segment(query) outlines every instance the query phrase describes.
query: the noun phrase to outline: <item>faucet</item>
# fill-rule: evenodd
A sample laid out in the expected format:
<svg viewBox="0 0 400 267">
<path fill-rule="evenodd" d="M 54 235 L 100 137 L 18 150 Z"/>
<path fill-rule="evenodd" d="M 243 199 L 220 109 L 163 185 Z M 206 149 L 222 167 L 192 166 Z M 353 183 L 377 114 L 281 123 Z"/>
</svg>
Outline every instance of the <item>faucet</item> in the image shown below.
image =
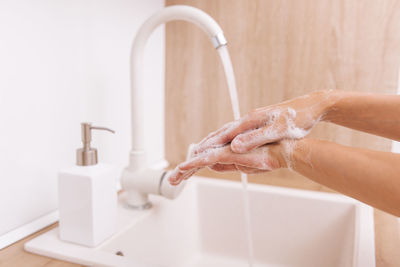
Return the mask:
<svg viewBox="0 0 400 267">
<path fill-rule="evenodd" d="M 146 149 L 144 146 L 144 121 L 145 117 L 144 108 L 144 97 L 143 93 L 145 89 L 142 84 L 142 63 L 145 45 L 150 35 L 156 27 L 163 23 L 175 20 L 182 20 L 194 23 L 202 29 L 211 39 L 213 46 L 217 49 L 227 44 L 222 30 L 213 18 L 199 9 L 193 7 L 181 5 L 175 5 L 163 9 L 155 14 L 146 21 L 143 24 L 136 35 L 131 48 L 130 64 L 131 72 L 131 127 L 132 147 L 129 156 L 129 164 L 124 170 L 121 177 L 121 184 L 122 188 L 125 192 L 125 202 L 130 207 L 138 209 L 146 209 L 151 207 L 148 196 L 150 194 L 161 195 L 168 198 L 173 199 L 179 194 L 185 184 L 183 182 L 178 186 L 170 186 L 168 179 L 168 172 L 162 168 L 154 166 L 148 166 L 146 159 Z"/>
</svg>

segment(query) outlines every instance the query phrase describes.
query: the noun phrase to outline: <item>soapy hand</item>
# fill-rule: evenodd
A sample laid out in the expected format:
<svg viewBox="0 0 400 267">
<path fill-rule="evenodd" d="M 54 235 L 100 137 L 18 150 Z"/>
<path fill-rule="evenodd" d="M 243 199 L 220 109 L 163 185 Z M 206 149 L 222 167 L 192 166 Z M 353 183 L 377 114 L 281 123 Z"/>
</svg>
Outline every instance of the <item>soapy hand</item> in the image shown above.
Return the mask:
<svg viewBox="0 0 400 267">
<path fill-rule="evenodd" d="M 319 91 L 275 105 L 265 107 L 254 110 L 237 121 L 231 122 L 225 125 L 220 129 L 210 134 L 198 144 L 194 151 L 194 156 L 209 149 L 223 146 L 229 143 L 233 152 L 238 153 L 246 153 L 260 146 L 286 139 L 299 139 L 304 137 L 310 132 L 313 127 L 323 116 L 326 111 L 329 100 L 330 91 Z"/>
<path fill-rule="evenodd" d="M 170 173 L 169 180 L 172 185 L 177 185 L 183 180 L 187 179 L 200 169 L 206 167 L 214 166 L 213 169 L 219 171 L 240 171 L 246 173 L 251 173 L 271 171 L 278 168 L 287 167 L 287 155 L 285 154 L 287 145 L 288 142 L 292 143 L 293 141 L 282 141 L 282 142 L 260 147 L 257 148 L 248 153 L 242 154 L 232 152 L 231 147 L 228 145 L 222 147 L 210 149 L 199 154 L 178 165 L 175 170 Z"/>
<path fill-rule="evenodd" d="M 240 171 L 246 173 L 253 173 L 269 171 L 277 168 L 286 167 L 291 168 L 290 156 L 296 140 L 305 137 L 311 130 L 317 122 L 321 120 L 327 111 L 331 101 L 330 96 L 330 91 L 320 91 L 278 104 L 257 109 L 238 120 L 228 123 L 218 130 L 210 134 L 194 147 L 193 152 L 189 160 L 179 165 L 171 174 L 169 178 L 171 184 L 179 184 L 181 180 L 187 179 L 204 166 L 216 171 Z"/>
</svg>

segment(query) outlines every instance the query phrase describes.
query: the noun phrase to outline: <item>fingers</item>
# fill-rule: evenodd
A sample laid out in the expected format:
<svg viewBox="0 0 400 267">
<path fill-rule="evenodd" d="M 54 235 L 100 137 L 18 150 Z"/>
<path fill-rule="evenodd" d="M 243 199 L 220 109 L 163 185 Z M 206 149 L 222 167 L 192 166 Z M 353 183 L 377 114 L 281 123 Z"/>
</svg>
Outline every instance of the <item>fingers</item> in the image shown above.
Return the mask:
<svg viewBox="0 0 400 267">
<path fill-rule="evenodd" d="M 229 146 L 226 147 L 214 149 L 212 153 L 204 153 L 198 156 L 190 158 L 182 164 L 178 165 L 168 178 L 172 186 L 173 185 L 178 185 L 182 180 L 190 178 L 193 174 L 202 168 L 208 166 L 214 165 L 217 162 L 214 162 L 220 152 L 224 150 L 230 150 Z"/>
<path fill-rule="evenodd" d="M 231 148 L 233 152 L 238 153 L 245 153 L 250 151 L 256 148 L 264 145 L 270 143 L 276 142 L 283 138 L 285 130 L 283 126 L 273 125 L 267 125 L 267 126 L 241 134 L 240 134 L 233 139 L 231 143 Z"/>
<path fill-rule="evenodd" d="M 197 168 L 190 170 L 185 171 L 178 168 L 176 168 L 170 175 L 168 179 L 172 186 L 173 185 L 178 185 L 182 180 L 186 180 L 188 179 L 197 172 L 201 168 Z M 238 171 L 238 170 L 234 164 L 216 164 L 209 166 L 209 168 L 215 171 L 220 172 Z"/>
<path fill-rule="evenodd" d="M 269 146 L 262 146 L 248 153 L 243 154 L 233 153 L 229 145 L 224 147 L 214 149 L 210 152 L 204 153 L 190 159 L 180 164 L 170 175 L 169 180 L 172 185 L 178 185 L 182 180 L 187 179 L 200 169 L 206 167 L 219 171 L 228 171 L 239 170 L 245 173 L 255 173 L 263 171 L 270 171 L 276 168 L 279 168 L 279 160 L 275 158 L 274 154 L 269 152 Z"/>
<path fill-rule="evenodd" d="M 195 168 L 197 169 L 192 169 L 194 170 L 189 171 L 184 175 L 183 175 L 182 179 L 185 180 L 189 179 L 192 175 L 193 175 L 199 170 L 201 169 L 199 168 Z"/>
<path fill-rule="evenodd" d="M 239 134 L 249 130 L 254 129 L 266 123 L 263 120 L 258 118 L 258 116 L 254 115 L 246 115 L 239 120 L 231 122 L 225 125 L 220 129 L 212 133 L 200 142 L 194 150 L 195 155 L 199 154 L 209 149 L 215 148 L 223 146 L 232 141 L 233 138 Z"/>
<path fill-rule="evenodd" d="M 178 168 L 175 168 L 170 174 L 168 178 L 169 181 L 171 185 L 177 185 L 183 180 L 185 180 L 189 178 L 200 169 L 194 169 L 187 171 L 183 171 Z"/>
<path fill-rule="evenodd" d="M 192 158 L 187 161 L 182 163 L 178 165 L 178 168 L 182 171 L 188 171 L 197 168 L 202 168 L 213 165 L 217 163 L 218 163 L 219 153 L 217 150 L 221 150 L 218 148 L 213 150 L 215 150 L 215 152 L 203 154 Z"/>
<path fill-rule="evenodd" d="M 234 164 L 220 164 L 219 163 L 209 166 L 210 169 L 214 171 L 221 172 L 227 172 L 238 171 L 238 170 Z"/>
<path fill-rule="evenodd" d="M 220 164 L 218 163 L 208 167 L 211 169 L 211 170 L 219 172 L 227 172 L 240 171 L 244 173 L 251 174 L 263 172 L 265 172 L 265 170 L 262 170 L 248 167 L 239 165 L 231 164 Z"/>
<path fill-rule="evenodd" d="M 170 174 L 169 172 L 169 176 L 168 179 L 171 185 L 178 185 L 182 179 L 182 177 L 183 173 L 177 168 L 175 168 Z"/>
<path fill-rule="evenodd" d="M 273 170 L 272 165 L 270 162 L 270 156 L 267 149 L 258 148 L 258 149 L 246 154 L 239 154 L 232 152 L 228 157 L 227 155 L 225 160 L 224 158 L 220 163 L 229 163 L 234 164 L 237 166 L 242 166 L 245 173 L 251 169 L 257 169 L 265 171 L 268 170 Z"/>
<path fill-rule="evenodd" d="M 214 148 L 218 146 L 219 145 L 220 146 L 229 141 L 227 141 L 227 132 L 229 132 L 230 128 L 235 127 L 236 121 L 232 122 L 230 122 L 226 124 L 222 127 L 216 131 L 211 133 L 205 137 L 202 141 L 201 140 L 193 150 L 194 155 L 201 153 L 210 148 Z"/>
<path fill-rule="evenodd" d="M 240 171 L 247 174 L 252 174 L 264 172 L 267 170 L 264 170 L 253 168 L 248 167 L 239 165 L 236 165 L 236 168 Z"/>
<path fill-rule="evenodd" d="M 239 165 L 247 167 L 265 170 L 271 170 L 273 165 L 271 162 L 270 155 L 267 147 L 262 147 L 255 150 L 249 153 L 245 154 L 238 154 L 231 151 L 230 146 L 226 146 L 222 148 L 214 149 L 213 152 L 204 153 L 189 160 L 179 165 L 178 168 L 183 172 L 198 168 L 202 168 L 215 165 L 215 164 L 234 165 Z M 217 169 L 222 167 L 217 167 Z"/>
</svg>

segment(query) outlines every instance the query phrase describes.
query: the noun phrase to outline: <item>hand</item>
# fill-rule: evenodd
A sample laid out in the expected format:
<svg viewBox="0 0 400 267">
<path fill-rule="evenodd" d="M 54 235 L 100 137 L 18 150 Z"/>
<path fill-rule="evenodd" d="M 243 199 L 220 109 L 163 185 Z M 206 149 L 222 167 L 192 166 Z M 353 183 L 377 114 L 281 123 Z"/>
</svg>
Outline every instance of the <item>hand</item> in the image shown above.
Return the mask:
<svg viewBox="0 0 400 267">
<path fill-rule="evenodd" d="M 238 153 L 246 153 L 258 147 L 285 139 L 299 139 L 305 137 L 311 130 L 317 122 L 321 120 L 331 105 L 331 91 L 318 91 L 295 99 L 278 104 L 257 109 L 253 111 L 236 121 L 227 124 L 220 129 L 212 133 L 200 142 L 194 150 L 194 155 L 198 154 L 211 149 L 223 146 L 229 143 L 233 152 Z"/>
<path fill-rule="evenodd" d="M 169 175 L 169 180 L 172 185 L 177 185 L 183 180 L 187 179 L 200 169 L 205 167 L 214 166 L 214 170 L 221 171 L 236 171 L 238 170 L 246 173 L 265 172 L 280 168 L 287 167 L 288 163 L 287 164 L 288 155 L 285 154 L 289 143 L 293 147 L 295 141 L 287 140 L 282 141 L 282 142 L 259 147 L 246 154 L 240 154 L 232 152 L 230 145 L 212 149 L 197 155 L 197 156 L 189 159 L 185 162 L 178 165 L 176 169 Z"/>
</svg>

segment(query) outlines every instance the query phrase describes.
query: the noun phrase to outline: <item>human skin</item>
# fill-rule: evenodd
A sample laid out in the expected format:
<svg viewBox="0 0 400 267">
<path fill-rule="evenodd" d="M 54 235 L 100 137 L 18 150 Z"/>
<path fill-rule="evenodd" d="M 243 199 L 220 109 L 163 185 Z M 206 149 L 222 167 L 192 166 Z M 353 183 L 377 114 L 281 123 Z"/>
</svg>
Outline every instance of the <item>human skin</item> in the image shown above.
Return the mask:
<svg viewBox="0 0 400 267">
<path fill-rule="evenodd" d="M 319 121 L 323 121 L 330 122 L 354 129 L 400 141 L 400 96 L 394 95 L 369 94 L 354 92 L 348 92 L 332 90 L 319 91 L 275 105 L 265 107 L 254 110 L 237 121 L 229 123 L 220 129 L 209 135 L 198 144 L 195 153 L 199 153 L 210 148 L 221 146 L 231 142 L 231 147 L 234 152 L 239 153 L 244 153 L 249 151 L 256 147 L 291 137 L 283 135 L 287 127 L 285 117 L 288 108 L 295 110 L 297 116 L 293 119 L 296 126 L 307 131 L 311 130 L 314 125 Z M 266 133 L 271 126 L 283 132 L 283 134 L 276 135 L 272 138 Z M 277 110 L 281 111 L 279 118 L 270 124 L 270 114 Z"/>
<path fill-rule="evenodd" d="M 387 152 L 381 152 L 343 146 L 329 142 L 304 138 L 317 122 L 324 121 L 335 123 L 343 126 L 400 141 L 400 96 L 370 94 L 336 91 L 319 91 L 312 94 L 279 104 L 255 110 L 237 121 L 225 126 L 208 136 L 198 144 L 195 150 L 194 157 L 179 165 L 169 178 L 172 184 L 177 184 L 183 179 L 187 179 L 199 169 L 207 166 L 218 171 L 233 171 L 238 170 L 249 173 L 268 171 L 280 168 L 289 168 L 319 183 L 400 217 L 400 155 Z"/>
<path fill-rule="evenodd" d="M 225 164 L 237 164 L 252 169 L 257 169 L 261 171 L 271 171 L 275 169 L 288 167 L 287 162 L 291 161 L 291 169 L 316 182 L 324 185 L 332 189 L 355 198 L 370 205 L 400 217 L 400 154 L 349 147 L 326 141 L 305 138 L 289 142 L 293 149 L 289 159 L 285 159 L 286 148 L 283 143 L 262 146 L 248 153 L 241 154 L 232 152 L 228 146 L 221 148 L 210 156 L 203 155 L 195 157 L 180 165 L 180 169 L 184 172 L 198 168 L 210 166 L 216 163 Z"/>
<path fill-rule="evenodd" d="M 305 138 L 301 140 L 296 141 L 296 147 L 293 151 L 292 157 L 293 163 L 293 170 L 314 181 L 324 185 L 336 191 L 352 197 L 377 208 L 400 217 L 400 154 L 363 149 L 344 146 L 331 142 Z"/>
</svg>

